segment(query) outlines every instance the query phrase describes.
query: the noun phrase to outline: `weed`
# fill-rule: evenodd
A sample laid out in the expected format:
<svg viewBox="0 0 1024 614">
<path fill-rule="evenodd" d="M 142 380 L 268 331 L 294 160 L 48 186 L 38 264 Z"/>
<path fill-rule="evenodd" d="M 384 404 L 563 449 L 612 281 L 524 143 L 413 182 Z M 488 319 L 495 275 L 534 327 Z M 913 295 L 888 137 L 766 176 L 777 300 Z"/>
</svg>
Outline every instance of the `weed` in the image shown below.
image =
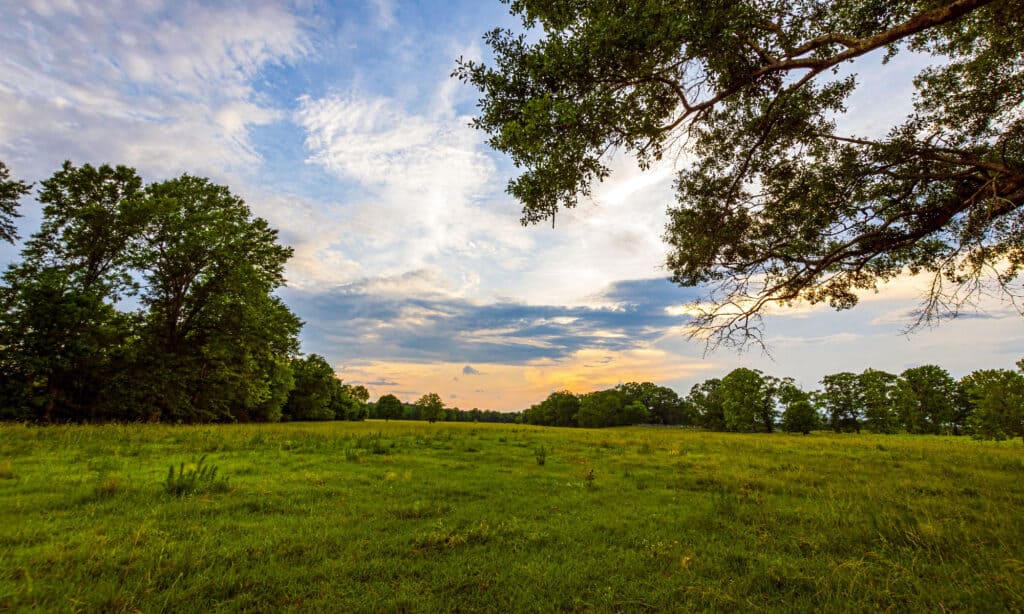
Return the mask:
<svg viewBox="0 0 1024 614">
<path fill-rule="evenodd" d="M 195 467 L 186 469 L 185 463 L 181 463 L 176 475 L 174 465 L 170 466 L 168 474 L 164 484 L 164 490 L 168 495 L 179 496 L 209 492 L 225 492 L 228 488 L 227 478 L 218 478 L 218 467 L 205 465 L 205 454 L 199 460 Z"/>
<path fill-rule="evenodd" d="M 546 448 L 542 445 L 534 451 L 534 455 L 536 460 L 537 465 L 541 466 L 545 465 L 548 452 Z"/>
<path fill-rule="evenodd" d="M 358 452 L 355 448 L 345 448 L 345 459 L 350 462 L 354 462 L 358 463 L 360 459 Z"/>
<path fill-rule="evenodd" d="M 0 479 L 16 479 L 19 477 L 13 468 L 10 461 L 4 461 L 0 466 Z"/>
<path fill-rule="evenodd" d="M 591 489 L 595 488 L 595 475 L 594 470 L 591 466 L 588 470 L 584 477 L 584 484 L 586 488 Z"/>
<path fill-rule="evenodd" d="M 112 497 L 116 495 L 122 490 L 120 477 L 114 475 L 110 475 L 94 487 L 93 493 L 95 498 L 99 499 Z"/>
</svg>

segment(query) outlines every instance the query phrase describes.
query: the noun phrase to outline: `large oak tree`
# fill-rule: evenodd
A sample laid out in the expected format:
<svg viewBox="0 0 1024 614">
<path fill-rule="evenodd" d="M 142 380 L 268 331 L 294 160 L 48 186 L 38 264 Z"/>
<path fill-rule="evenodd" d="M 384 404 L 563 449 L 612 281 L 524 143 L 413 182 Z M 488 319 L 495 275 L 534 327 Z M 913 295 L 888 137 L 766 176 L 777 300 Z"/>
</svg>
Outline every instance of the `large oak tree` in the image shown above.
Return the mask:
<svg viewBox="0 0 1024 614">
<path fill-rule="evenodd" d="M 460 60 L 454 74 L 483 92 L 475 126 L 489 134 L 491 146 L 510 155 L 523 174 L 509 182 L 508 191 L 523 203 L 523 223 L 553 220 L 559 208 L 572 207 L 609 174 L 608 157 L 618 149 L 631 152 L 646 166 L 683 147 L 694 161 L 679 172 L 665 235 L 671 278 L 683 286 L 705 285 L 711 298 L 696 305 L 695 332 L 709 333 L 711 343 L 759 341 L 766 308 L 805 300 L 844 309 L 857 304 L 857 295 L 908 271 L 934 275 L 921 315 L 923 321 L 954 314 L 991 282 L 1012 293 L 1024 263 L 1024 113 L 1024 1 L 1015 0 L 504 0 L 523 20 L 525 33 L 497 29 L 484 36 L 494 55 L 493 64 Z M 914 111 L 885 135 L 857 134 L 841 129 L 847 99 L 859 83 L 841 67 L 874 51 L 887 58 L 910 51 L 932 57 L 934 64 L 915 77 Z"/>
</svg>

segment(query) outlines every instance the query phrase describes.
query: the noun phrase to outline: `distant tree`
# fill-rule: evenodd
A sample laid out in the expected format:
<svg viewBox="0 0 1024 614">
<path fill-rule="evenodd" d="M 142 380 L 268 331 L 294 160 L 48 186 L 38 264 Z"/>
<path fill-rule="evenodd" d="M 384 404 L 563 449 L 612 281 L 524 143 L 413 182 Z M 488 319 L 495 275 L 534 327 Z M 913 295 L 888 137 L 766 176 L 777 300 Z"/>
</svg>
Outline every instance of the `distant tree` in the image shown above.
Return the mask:
<svg viewBox="0 0 1024 614">
<path fill-rule="evenodd" d="M 999 440 L 1020 436 L 1024 441 L 1024 374 L 1007 369 L 974 371 L 963 379 L 963 386 L 974 408 L 970 421 L 974 436 L 978 438 Z"/>
<path fill-rule="evenodd" d="M 687 398 L 689 403 L 697 417 L 697 423 L 704 428 L 715 431 L 724 431 L 726 427 L 721 390 L 722 379 L 711 378 L 693 386 Z"/>
<path fill-rule="evenodd" d="M 782 424 L 782 430 L 786 432 L 808 434 L 812 431 L 820 427 L 820 417 L 812 404 L 808 398 L 796 399 L 787 405 L 783 413 Z"/>
<path fill-rule="evenodd" d="M 901 375 L 897 385 L 896 397 L 896 409 L 904 428 L 911 433 L 937 434 L 951 430 L 956 392 L 956 383 L 946 370 L 934 365 L 924 365 L 905 370 Z"/>
<path fill-rule="evenodd" d="M 647 407 L 641 401 L 634 401 L 625 404 L 622 411 L 622 416 L 619 422 L 622 425 L 632 425 L 648 423 L 651 419 L 651 415 Z"/>
<path fill-rule="evenodd" d="M 295 359 L 292 363 L 295 385 L 289 396 L 284 408 L 284 417 L 290 420 L 330 420 L 335 418 L 334 410 L 331 406 L 337 380 L 334 370 L 324 358 L 314 353 L 304 358 Z"/>
<path fill-rule="evenodd" d="M 344 385 L 345 391 L 348 396 L 353 399 L 364 403 L 368 402 L 370 395 L 368 390 L 362 385 Z"/>
<path fill-rule="evenodd" d="M 648 382 L 629 382 L 615 387 L 624 394 L 630 402 L 639 402 L 647 409 L 651 419 L 654 423 L 666 425 L 683 424 L 690 424 L 694 417 L 687 414 L 688 406 L 673 389 Z"/>
<path fill-rule="evenodd" d="M 801 392 L 793 379 L 789 377 L 782 378 L 761 374 L 764 388 L 764 396 L 762 405 L 758 408 L 757 416 L 763 430 L 768 433 L 772 433 L 779 418 L 779 406 L 785 407 L 785 401 L 797 391 Z"/>
<path fill-rule="evenodd" d="M 827 375 L 820 380 L 823 387 L 822 391 L 818 396 L 818 400 L 825 410 L 830 428 L 837 432 L 860 432 L 863 407 L 863 400 L 858 375 L 848 372 Z"/>
<path fill-rule="evenodd" d="M 386 420 L 395 419 L 401 419 L 403 414 L 403 409 L 401 401 L 395 396 L 391 394 L 381 396 L 376 405 L 378 417 Z"/>
<path fill-rule="evenodd" d="M 577 421 L 580 427 L 589 428 L 595 428 L 624 425 L 626 417 L 624 410 L 627 404 L 624 395 L 617 390 L 612 389 L 592 392 L 581 396 L 579 410 L 577 416 Z"/>
<path fill-rule="evenodd" d="M 580 405 L 580 399 L 574 394 L 567 391 L 558 391 L 552 393 L 543 401 L 539 404 L 533 415 L 536 424 L 541 424 L 557 426 L 577 426 L 577 415 Z"/>
<path fill-rule="evenodd" d="M 771 401 L 767 394 L 764 380 L 760 372 L 744 368 L 737 368 L 722 378 L 720 390 L 725 426 L 726 430 L 737 432 L 751 432 L 761 430 L 763 426 L 760 419 L 760 415 L 765 405 Z"/>
<path fill-rule="evenodd" d="M 792 378 L 787 377 L 777 381 L 774 391 L 775 399 L 783 409 L 782 420 L 782 429 L 787 432 L 800 432 L 806 434 L 821 427 L 821 421 L 816 409 L 811 401 L 811 394 L 801 389 Z"/>
<path fill-rule="evenodd" d="M 864 424 L 872 433 L 893 433 L 898 430 L 899 424 L 895 409 L 895 398 L 898 376 L 883 371 L 872 369 L 867 369 L 858 376 L 861 398 L 864 409 Z"/>
<path fill-rule="evenodd" d="M 0 160 L 0 240 L 12 243 L 18 238 L 14 222 L 14 218 L 20 217 L 17 212 L 18 201 L 20 197 L 29 194 L 31 185 L 21 181 L 10 179 L 9 168 Z"/>
<path fill-rule="evenodd" d="M 444 404 L 439 395 L 435 393 L 429 393 L 420 397 L 416 404 L 419 409 L 421 417 L 431 423 L 433 423 L 441 419 L 443 420 Z"/>
</svg>

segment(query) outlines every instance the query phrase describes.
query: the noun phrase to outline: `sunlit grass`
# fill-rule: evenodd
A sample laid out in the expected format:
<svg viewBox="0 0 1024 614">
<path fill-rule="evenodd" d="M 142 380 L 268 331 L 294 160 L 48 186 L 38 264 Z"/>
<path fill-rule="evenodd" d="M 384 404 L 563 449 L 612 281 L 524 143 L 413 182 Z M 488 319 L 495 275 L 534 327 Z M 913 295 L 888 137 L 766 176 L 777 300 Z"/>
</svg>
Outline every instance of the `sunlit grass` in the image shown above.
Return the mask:
<svg viewBox="0 0 1024 614">
<path fill-rule="evenodd" d="M 492 425 L 365 422 L 183 427 L 151 425 L 34 428 L 0 425 L 0 609 L 123 611 L 278 610 L 295 608 L 338 611 L 680 610 L 704 609 L 847 610 L 1024 610 L 1024 450 L 1018 442 L 986 443 L 960 438 L 848 435 L 733 435 L 650 428 L 584 430 Z M 169 466 L 194 466 L 203 457 L 227 479 L 225 487 L 180 497 L 164 492 Z"/>
</svg>

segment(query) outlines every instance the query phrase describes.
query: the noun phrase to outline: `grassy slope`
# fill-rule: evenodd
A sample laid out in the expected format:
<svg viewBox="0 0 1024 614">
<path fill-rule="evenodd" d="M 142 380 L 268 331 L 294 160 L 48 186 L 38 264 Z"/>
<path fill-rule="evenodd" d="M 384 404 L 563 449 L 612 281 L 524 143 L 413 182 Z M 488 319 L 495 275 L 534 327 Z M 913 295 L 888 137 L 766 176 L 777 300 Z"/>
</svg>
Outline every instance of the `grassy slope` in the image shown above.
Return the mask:
<svg viewBox="0 0 1024 614">
<path fill-rule="evenodd" d="M 196 427 L 130 426 L 30 428 L 0 424 L 0 608 L 59 610 L 259 610 L 302 609 L 447 611 L 704 609 L 855 610 L 1024 610 L 1024 451 L 1021 446 L 932 437 L 731 435 L 656 429 L 577 430 L 487 425 L 370 422 Z M 169 464 L 194 461 L 203 455 L 229 478 L 230 490 L 178 498 L 162 493 Z M 540 445 L 550 450 L 543 467 L 534 456 Z"/>
</svg>

